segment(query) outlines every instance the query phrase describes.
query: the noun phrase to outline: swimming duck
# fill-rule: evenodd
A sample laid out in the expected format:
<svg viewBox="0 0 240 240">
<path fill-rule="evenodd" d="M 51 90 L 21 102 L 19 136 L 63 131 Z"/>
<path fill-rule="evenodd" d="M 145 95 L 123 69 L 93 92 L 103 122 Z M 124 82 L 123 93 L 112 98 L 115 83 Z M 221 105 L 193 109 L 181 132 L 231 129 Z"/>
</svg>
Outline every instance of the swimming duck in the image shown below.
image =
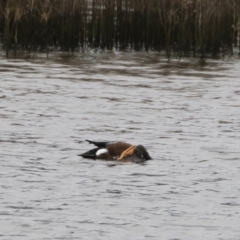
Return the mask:
<svg viewBox="0 0 240 240">
<path fill-rule="evenodd" d="M 87 140 L 86 141 L 88 142 L 95 145 L 97 147 L 82 154 L 78 154 L 84 158 L 110 160 L 127 161 L 140 162 L 152 159 L 147 151 L 144 146 L 140 145 L 135 146 L 131 144 L 124 142 L 98 142 Z"/>
</svg>

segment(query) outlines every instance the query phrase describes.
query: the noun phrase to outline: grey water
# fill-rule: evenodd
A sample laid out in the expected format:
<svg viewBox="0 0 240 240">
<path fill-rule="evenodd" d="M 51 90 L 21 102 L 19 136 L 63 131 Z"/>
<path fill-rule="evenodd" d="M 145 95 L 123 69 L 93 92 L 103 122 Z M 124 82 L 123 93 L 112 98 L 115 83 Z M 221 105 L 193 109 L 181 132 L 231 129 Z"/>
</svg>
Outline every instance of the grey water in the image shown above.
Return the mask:
<svg viewBox="0 0 240 240">
<path fill-rule="evenodd" d="M 87 240 L 164 239 L 172 240 L 183 239 L 240 239 L 240 67 L 238 59 L 208 60 L 202 63 L 195 59 L 172 59 L 168 61 L 155 53 L 94 53 L 82 54 L 71 57 L 63 54 L 50 56 L 48 61 L 44 55 L 27 59 L 7 59 L 1 54 L 0 59 L 0 228 L 0 240 L 81 239 Z M 145 146 L 154 160 L 141 164 L 83 159 L 77 155 L 92 148 L 84 139 L 97 140 L 117 140 Z"/>
</svg>

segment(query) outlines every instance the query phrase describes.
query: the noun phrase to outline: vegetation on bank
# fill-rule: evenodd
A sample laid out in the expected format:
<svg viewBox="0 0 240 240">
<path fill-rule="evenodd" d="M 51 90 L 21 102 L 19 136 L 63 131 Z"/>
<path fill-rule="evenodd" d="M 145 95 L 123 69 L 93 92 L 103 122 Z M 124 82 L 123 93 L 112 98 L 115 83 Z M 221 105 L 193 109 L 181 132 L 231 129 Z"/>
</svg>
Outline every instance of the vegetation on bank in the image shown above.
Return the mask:
<svg viewBox="0 0 240 240">
<path fill-rule="evenodd" d="M 199 56 L 203 57 L 206 53 L 214 55 L 225 52 L 231 53 L 234 47 L 239 47 L 240 39 L 240 0 L 0 0 L 0 38 L 7 55 L 11 49 L 15 53 L 19 50 L 38 51 L 48 51 L 51 49 L 58 49 L 62 51 L 71 51 L 93 49 L 141 50 L 146 51 L 152 50 L 159 51 L 164 51 L 168 57 L 173 53 L 179 56 L 188 55 Z"/>
</svg>

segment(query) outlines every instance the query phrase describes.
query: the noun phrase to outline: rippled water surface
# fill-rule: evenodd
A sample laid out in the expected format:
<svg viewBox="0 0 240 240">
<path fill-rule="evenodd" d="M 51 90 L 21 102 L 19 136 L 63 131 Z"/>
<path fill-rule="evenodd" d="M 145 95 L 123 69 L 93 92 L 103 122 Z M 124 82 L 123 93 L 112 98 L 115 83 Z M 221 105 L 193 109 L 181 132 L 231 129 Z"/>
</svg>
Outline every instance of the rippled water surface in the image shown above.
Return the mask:
<svg viewBox="0 0 240 240">
<path fill-rule="evenodd" d="M 176 239 L 240 239 L 240 158 L 240 75 L 239 60 L 208 61 L 200 66 L 196 60 L 167 61 L 155 54 L 125 53 L 113 54 L 88 54 L 75 57 L 61 57 L 39 58 L 27 60 L 8 60 L 0 57 L 0 118 L 0 240 L 67 239 L 99 239 L 103 240 L 122 239 Z M 92 148 L 84 139 L 99 140 L 122 140 L 135 144 L 144 144 L 154 159 L 143 164 L 107 162 L 84 159 L 76 155 Z"/>
</svg>

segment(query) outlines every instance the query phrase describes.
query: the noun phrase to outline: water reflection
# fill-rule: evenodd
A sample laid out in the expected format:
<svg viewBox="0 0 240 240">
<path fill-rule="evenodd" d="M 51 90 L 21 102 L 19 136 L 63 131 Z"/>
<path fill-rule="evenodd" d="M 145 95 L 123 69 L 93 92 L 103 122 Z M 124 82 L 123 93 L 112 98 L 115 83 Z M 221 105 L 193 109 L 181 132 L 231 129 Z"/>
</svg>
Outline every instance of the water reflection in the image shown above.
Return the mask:
<svg viewBox="0 0 240 240">
<path fill-rule="evenodd" d="M 166 62 L 156 54 L 124 53 L 114 54 L 91 54 L 70 58 L 54 56 L 48 61 L 43 58 L 25 60 L 10 60 L 0 59 L 1 86 L 0 98 L 1 134 L 0 140 L 1 182 L 0 206 L 1 220 L 0 232 L 3 239 L 126 239 L 173 239 L 201 239 L 206 236 L 210 239 L 239 239 L 239 216 L 238 212 L 239 198 L 239 133 L 240 127 L 239 63 L 234 61 L 207 61 L 205 66 L 198 65 L 197 61 L 186 60 Z M 154 160 L 143 164 L 107 162 L 83 159 L 76 156 L 90 147 L 84 140 L 89 138 L 95 140 L 121 140 L 146 146 Z"/>
</svg>

